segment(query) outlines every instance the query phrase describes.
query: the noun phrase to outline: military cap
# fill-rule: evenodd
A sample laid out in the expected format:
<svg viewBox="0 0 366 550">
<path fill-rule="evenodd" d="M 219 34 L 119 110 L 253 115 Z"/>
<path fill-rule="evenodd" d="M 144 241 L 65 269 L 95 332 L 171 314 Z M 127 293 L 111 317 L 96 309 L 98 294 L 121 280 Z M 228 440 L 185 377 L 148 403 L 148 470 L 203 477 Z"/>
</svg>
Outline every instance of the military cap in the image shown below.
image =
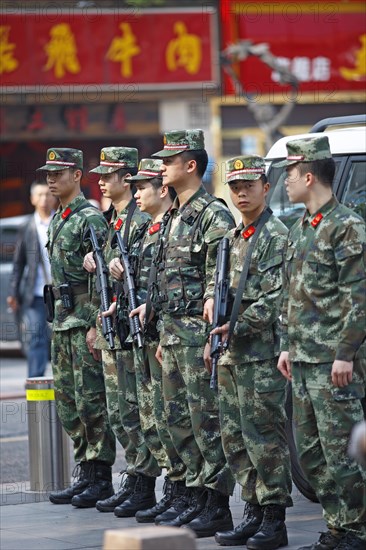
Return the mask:
<svg viewBox="0 0 366 550">
<path fill-rule="evenodd" d="M 226 161 L 226 183 L 230 183 L 236 180 L 256 180 L 260 178 L 262 174 L 265 174 L 265 162 L 263 158 L 257 155 L 247 155 L 245 156 L 237 156 Z"/>
<path fill-rule="evenodd" d="M 191 130 L 174 130 L 164 133 L 164 149 L 153 154 L 152 157 L 160 157 L 162 158 L 172 156 L 185 151 L 194 150 L 201 150 L 205 148 L 203 130 L 199 129 L 195 129 Z"/>
<path fill-rule="evenodd" d="M 137 175 L 126 178 L 126 181 L 131 182 L 142 180 L 147 180 L 152 179 L 156 177 L 161 176 L 161 166 L 163 161 L 160 159 L 152 159 L 146 158 L 141 160 L 139 164 L 138 171 Z"/>
<path fill-rule="evenodd" d="M 38 170 L 57 171 L 72 168 L 83 170 L 83 153 L 81 150 L 69 148 L 50 148 L 47 152 L 46 160 L 46 164 L 37 169 Z"/>
<path fill-rule="evenodd" d="M 275 167 L 280 167 L 289 166 L 299 162 L 310 162 L 318 160 L 333 158 L 330 150 L 329 141 L 327 136 L 322 136 L 318 137 L 312 137 L 294 140 L 287 142 L 286 146 L 287 148 L 287 159 L 273 165 Z"/>
<path fill-rule="evenodd" d="M 138 164 L 138 152 L 137 148 L 121 147 L 112 146 L 101 149 L 100 156 L 100 165 L 89 171 L 101 174 L 107 174 L 112 173 L 122 168 L 136 168 Z"/>
</svg>

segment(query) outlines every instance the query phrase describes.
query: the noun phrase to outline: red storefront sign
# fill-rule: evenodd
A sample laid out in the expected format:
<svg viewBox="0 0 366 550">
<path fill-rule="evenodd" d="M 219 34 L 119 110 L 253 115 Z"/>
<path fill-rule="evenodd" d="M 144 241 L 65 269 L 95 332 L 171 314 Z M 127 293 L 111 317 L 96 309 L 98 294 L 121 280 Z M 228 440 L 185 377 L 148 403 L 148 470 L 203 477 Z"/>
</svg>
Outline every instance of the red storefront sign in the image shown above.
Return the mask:
<svg viewBox="0 0 366 550">
<path fill-rule="evenodd" d="M 85 13 L 62 11 L 42 13 L 3 14 L 0 26 L 0 74 L 2 87 L 22 86 L 27 87 L 56 85 L 60 86 L 71 85 L 75 86 L 96 85 L 102 89 L 113 89 L 113 85 L 134 84 L 142 89 L 183 87 L 194 88 L 204 83 L 217 81 L 215 51 L 216 46 L 213 33 L 215 18 L 214 10 L 201 10 L 139 11 L 135 13 L 119 11 L 101 13 L 89 11 Z"/>
<path fill-rule="evenodd" d="M 261 2 L 253 1 L 221 0 L 221 17 L 224 47 L 242 40 L 249 40 L 253 43 L 267 43 L 273 55 L 299 79 L 300 91 L 307 92 L 325 90 L 331 95 L 343 91 L 364 91 L 366 81 L 366 8 L 363 0 L 350 0 L 342 2 L 317 1 L 305 0 L 301 2 L 291 0 L 284 2 L 265 0 Z M 278 74 L 255 57 L 250 57 L 236 64 L 237 73 L 245 89 L 255 94 L 265 94 L 278 93 L 286 89 L 278 83 Z M 225 93 L 233 93 L 232 83 L 225 79 Z"/>
</svg>

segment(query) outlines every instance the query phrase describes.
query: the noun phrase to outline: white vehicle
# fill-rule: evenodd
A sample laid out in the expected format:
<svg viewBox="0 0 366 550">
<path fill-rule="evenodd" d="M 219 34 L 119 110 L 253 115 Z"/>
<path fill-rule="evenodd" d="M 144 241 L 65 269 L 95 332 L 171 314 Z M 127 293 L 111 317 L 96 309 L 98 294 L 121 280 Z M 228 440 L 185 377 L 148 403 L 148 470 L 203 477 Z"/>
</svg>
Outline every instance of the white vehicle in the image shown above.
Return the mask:
<svg viewBox="0 0 366 550">
<path fill-rule="evenodd" d="M 299 139 L 317 135 L 321 133 L 328 136 L 332 154 L 336 163 L 336 172 L 333 187 L 334 192 L 339 201 L 353 209 L 366 220 L 366 115 L 354 115 L 324 119 L 315 124 L 309 133 L 283 137 L 272 146 L 266 157 L 267 175 L 271 185 L 269 197 L 269 204 L 274 213 L 289 227 L 304 213 L 304 207 L 299 204 L 291 204 L 288 199 L 284 184 L 285 172 L 283 168 L 275 168 L 273 165 L 287 157 L 286 143 L 294 139 Z M 292 403 L 291 390 L 287 395 L 286 409 L 288 420 L 286 430 L 287 438 L 290 450 L 292 475 L 294 483 L 301 493 L 312 501 L 317 501 L 316 495 L 306 479 L 299 463 L 294 438 L 292 418 Z"/>
<path fill-rule="evenodd" d="M 339 201 L 353 209 L 366 220 L 366 115 L 351 115 L 353 116 L 335 117 L 322 120 L 315 124 L 308 134 L 302 134 L 283 137 L 272 146 L 266 157 L 267 175 L 271 185 L 271 189 L 269 197 L 269 204 L 276 215 L 280 217 L 288 227 L 303 213 L 302 205 L 290 203 L 283 183 L 285 175 L 283 168 L 276 168 L 272 165 L 286 157 L 286 143 L 291 140 L 315 136 L 320 132 L 328 137 L 332 154 L 336 162 L 336 173 L 334 181 L 333 190 Z"/>
</svg>

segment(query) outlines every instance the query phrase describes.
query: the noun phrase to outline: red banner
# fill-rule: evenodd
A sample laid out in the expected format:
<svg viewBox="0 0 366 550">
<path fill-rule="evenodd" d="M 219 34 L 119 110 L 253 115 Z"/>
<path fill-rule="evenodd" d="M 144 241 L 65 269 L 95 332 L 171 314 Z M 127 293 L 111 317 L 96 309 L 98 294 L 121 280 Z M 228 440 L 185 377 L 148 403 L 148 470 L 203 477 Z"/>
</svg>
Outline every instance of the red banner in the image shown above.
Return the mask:
<svg viewBox="0 0 366 550">
<path fill-rule="evenodd" d="M 215 14 L 213 10 L 191 10 L 138 11 L 134 14 L 121 11 L 106 13 L 93 12 L 81 13 L 62 11 L 35 14 L 11 15 L 3 14 L 0 29 L 0 48 L 1 52 L 0 71 L 2 87 L 56 85 L 60 86 L 71 85 L 75 86 L 96 85 L 107 90 L 121 84 L 136 84 L 139 89 L 184 87 L 191 88 L 198 87 L 204 82 L 217 82 L 214 68 L 217 63 L 214 54 L 216 45 L 213 36 Z"/>
<path fill-rule="evenodd" d="M 224 43 L 224 47 L 242 40 L 249 40 L 254 44 L 267 43 L 271 52 L 281 64 L 291 71 L 299 80 L 301 92 L 328 91 L 330 96 L 336 92 L 347 91 L 364 91 L 366 81 L 366 55 L 365 2 L 360 0 L 351 0 L 343 2 L 315 1 L 310 0 L 279 2 L 264 0 L 259 3 L 255 1 L 221 0 L 221 15 Z M 249 57 L 237 64 L 238 74 L 245 89 L 255 94 L 265 94 L 278 93 L 285 89 L 278 82 L 278 74 L 255 57 Z M 226 80 L 226 93 L 233 93 L 233 85 Z"/>
</svg>

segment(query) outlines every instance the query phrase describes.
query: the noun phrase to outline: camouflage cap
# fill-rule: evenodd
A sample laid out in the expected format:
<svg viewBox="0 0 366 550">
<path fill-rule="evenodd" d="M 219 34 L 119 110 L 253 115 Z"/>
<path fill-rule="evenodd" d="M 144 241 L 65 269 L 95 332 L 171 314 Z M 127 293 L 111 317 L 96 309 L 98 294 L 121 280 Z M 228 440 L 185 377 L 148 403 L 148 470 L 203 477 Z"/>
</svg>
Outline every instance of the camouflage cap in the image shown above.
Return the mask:
<svg viewBox="0 0 366 550">
<path fill-rule="evenodd" d="M 152 155 L 154 157 L 160 157 L 162 158 L 172 156 L 185 151 L 194 150 L 201 150 L 205 148 L 204 139 L 204 132 L 200 129 L 195 129 L 191 130 L 174 130 L 164 133 L 164 149 Z"/>
<path fill-rule="evenodd" d="M 36 170 L 58 171 L 70 168 L 73 168 L 83 170 L 83 153 L 81 150 L 69 148 L 50 148 L 47 152 L 46 160 L 46 164 Z"/>
<path fill-rule="evenodd" d="M 265 174 L 265 162 L 263 158 L 257 155 L 247 155 L 245 156 L 237 156 L 226 161 L 226 183 L 230 183 L 236 180 L 256 180 L 260 178 L 262 174 Z"/>
<path fill-rule="evenodd" d="M 327 136 L 321 136 L 319 137 L 312 137 L 289 141 L 286 145 L 287 149 L 287 159 L 273 165 L 276 167 L 280 167 L 289 166 L 299 162 L 310 162 L 324 159 L 333 158 L 330 150 L 329 141 Z"/>
<path fill-rule="evenodd" d="M 112 173 L 122 168 L 136 168 L 138 164 L 138 152 L 137 148 L 121 147 L 112 146 L 101 149 L 100 158 L 100 165 L 89 172 L 92 172 L 102 174 L 107 174 Z"/>
<path fill-rule="evenodd" d="M 163 161 L 160 159 L 152 159 L 146 158 L 141 160 L 139 164 L 138 171 L 137 175 L 126 178 L 126 181 L 131 182 L 142 180 L 147 180 L 152 179 L 156 177 L 161 176 L 161 166 Z"/>
</svg>

